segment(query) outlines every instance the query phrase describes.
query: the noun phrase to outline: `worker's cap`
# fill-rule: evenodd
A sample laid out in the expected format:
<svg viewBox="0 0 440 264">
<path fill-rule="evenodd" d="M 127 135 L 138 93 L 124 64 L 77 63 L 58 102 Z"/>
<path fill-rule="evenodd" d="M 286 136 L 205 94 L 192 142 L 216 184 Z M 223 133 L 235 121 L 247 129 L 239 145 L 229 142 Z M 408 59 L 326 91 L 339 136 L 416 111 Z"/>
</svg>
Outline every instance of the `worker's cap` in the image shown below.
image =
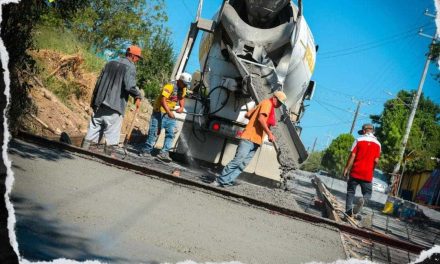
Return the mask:
<svg viewBox="0 0 440 264">
<path fill-rule="evenodd" d="M 274 97 L 276 97 L 281 104 L 286 105 L 287 99 L 287 97 L 285 93 L 281 91 L 276 91 L 273 93 Z"/>
<path fill-rule="evenodd" d="M 368 129 L 372 129 L 370 130 L 374 131 L 374 126 L 372 124 L 368 123 L 362 125 L 362 129 L 358 131 L 359 136 L 360 135 L 364 134 L 364 130 Z"/>
<path fill-rule="evenodd" d="M 141 52 L 142 54 L 142 51 L 140 47 L 135 45 L 131 45 L 131 46 L 127 48 L 127 53 L 129 53 L 139 57 L 139 58 L 143 58 Z"/>
<path fill-rule="evenodd" d="M 192 77 L 189 73 L 185 72 L 184 72 L 180 75 L 179 80 L 180 80 L 184 82 L 186 86 L 189 86 L 191 83 Z"/>
</svg>

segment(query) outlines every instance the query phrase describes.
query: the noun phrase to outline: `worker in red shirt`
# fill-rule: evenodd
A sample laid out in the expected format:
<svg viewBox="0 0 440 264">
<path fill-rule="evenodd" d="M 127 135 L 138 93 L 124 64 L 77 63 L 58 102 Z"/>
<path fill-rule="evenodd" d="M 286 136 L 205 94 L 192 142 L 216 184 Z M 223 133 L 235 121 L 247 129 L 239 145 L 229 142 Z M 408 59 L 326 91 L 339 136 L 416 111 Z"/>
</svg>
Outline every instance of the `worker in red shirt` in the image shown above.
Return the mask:
<svg viewBox="0 0 440 264">
<path fill-rule="evenodd" d="M 372 192 L 372 183 L 375 166 L 376 166 L 379 160 L 381 149 L 381 145 L 374 135 L 374 128 L 372 124 L 364 124 L 358 132 L 361 136 L 355 140 L 351 149 L 351 153 L 343 172 L 344 177 L 348 177 L 347 185 L 346 208 L 346 214 L 350 217 L 359 213 L 364 205 L 366 205 L 371 198 Z M 356 188 L 360 184 L 363 197 L 359 199 L 355 207 L 353 209 L 353 201 L 355 196 Z"/>
</svg>

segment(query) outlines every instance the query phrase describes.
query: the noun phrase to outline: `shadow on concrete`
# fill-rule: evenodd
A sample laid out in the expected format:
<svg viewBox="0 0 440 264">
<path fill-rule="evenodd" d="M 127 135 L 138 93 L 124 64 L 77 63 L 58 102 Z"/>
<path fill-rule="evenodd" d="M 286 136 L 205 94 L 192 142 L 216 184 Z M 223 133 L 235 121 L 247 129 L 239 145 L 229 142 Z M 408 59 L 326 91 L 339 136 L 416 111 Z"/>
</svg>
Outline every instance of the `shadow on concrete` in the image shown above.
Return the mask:
<svg viewBox="0 0 440 264">
<path fill-rule="evenodd" d="M 56 161 L 62 159 L 73 159 L 73 156 L 69 152 L 59 149 L 44 148 L 37 146 L 39 145 L 34 145 L 13 139 L 10 142 L 8 148 L 8 153 L 11 154 L 17 155 L 25 159 L 44 159 L 50 161 Z"/>
<path fill-rule="evenodd" d="M 304 187 L 308 188 L 315 189 L 314 184 L 310 181 L 312 180 L 308 181 L 304 181 L 303 179 L 299 179 L 295 181 L 295 183 Z"/>
<path fill-rule="evenodd" d="M 93 253 L 92 250 L 94 243 L 86 238 L 76 235 L 77 231 L 70 227 L 62 225 L 58 220 L 47 217 L 47 209 L 31 200 L 17 196 L 13 196 L 12 200 L 15 209 L 16 223 L 16 233 L 19 250 L 21 256 L 28 260 L 35 261 L 50 261 L 60 258 L 65 258 L 79 261 L 92 260 L 98 260 L 102 262 L 129 262 L 125 258 L 101 256 Z"/>
<path fill-rule="evenodd" d="M 19 170 L 23 172 L 27 171 L 26 170 L 22 168 L 22 167 L 15 164 L 12 164 L 11 167 L 13 170 Z"/>
</svg>

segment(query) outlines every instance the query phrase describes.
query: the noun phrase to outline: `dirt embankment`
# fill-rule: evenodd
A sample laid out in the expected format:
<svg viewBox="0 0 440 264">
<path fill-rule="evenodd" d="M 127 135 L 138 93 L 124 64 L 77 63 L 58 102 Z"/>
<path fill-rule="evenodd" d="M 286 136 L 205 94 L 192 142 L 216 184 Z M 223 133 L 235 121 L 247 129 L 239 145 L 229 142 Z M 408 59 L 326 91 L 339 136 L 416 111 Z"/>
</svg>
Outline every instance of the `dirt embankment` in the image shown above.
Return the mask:
<svg viewBox="0 0 440 264">
<path fill-rule="evenodd" d="M 92 111 L 90 104 L 92 94 L 98 75 L 97 73 L 88 72 L 83 66 L 84 61 L 80 53 L 74 54 L 64 54 L 51 50 L 42 50 L 36 51 L 34 50 L 29 52 L 39 64 L 40 68 L 39 74 L 27 74 L 26 80 L 31 88 L 29 92 L 35 111 L 25 115 L 21 128 L 41 136 L 50 137 L 56 137 L 65 132 L 72 137 L 82 137 L 86 134 Z M 134 124 L 134 132 L 140 134 L 146 134 L 149 121 L 152 110 L 151 104 L 147 100 L 143 100 L 142 106 Z M 127 107 L 121 133 L 124 136 L 134 116 L 135 108 L 131 99 Z"/>
</svg>

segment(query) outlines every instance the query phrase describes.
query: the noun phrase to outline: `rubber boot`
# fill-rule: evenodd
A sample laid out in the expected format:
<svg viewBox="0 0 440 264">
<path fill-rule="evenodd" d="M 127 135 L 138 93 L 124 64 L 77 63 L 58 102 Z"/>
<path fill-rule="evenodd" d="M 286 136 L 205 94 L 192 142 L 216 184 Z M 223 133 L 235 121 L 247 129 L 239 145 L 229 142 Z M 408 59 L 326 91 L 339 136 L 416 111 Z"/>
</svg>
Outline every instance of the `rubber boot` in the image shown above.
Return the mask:
<svg viewBox="0 0 440 264">
<path fill-rule="evenodd" d="M 113 157 L 111 158 L 116 158 L 115 151 L 116 145 L 106 145 L 104 151 L 104 153 L 108 156 Z"/>
<path fill-rule="evenodd" d="M 81 149 L 82 148 L 86 150 L 90 150 L 89 149 L 91 145 L 92 141 L 84 139 L 83 140 L 81 145 Z"/>
<path fill-rule="evenodd" d="M 364 198 L 360 197 L 355 205 L 353 209 L 353 214 L 358 214 L 362 212 L 362 207 L 363 209 L 364 203 L 365 203 Z"/>
</svg>

